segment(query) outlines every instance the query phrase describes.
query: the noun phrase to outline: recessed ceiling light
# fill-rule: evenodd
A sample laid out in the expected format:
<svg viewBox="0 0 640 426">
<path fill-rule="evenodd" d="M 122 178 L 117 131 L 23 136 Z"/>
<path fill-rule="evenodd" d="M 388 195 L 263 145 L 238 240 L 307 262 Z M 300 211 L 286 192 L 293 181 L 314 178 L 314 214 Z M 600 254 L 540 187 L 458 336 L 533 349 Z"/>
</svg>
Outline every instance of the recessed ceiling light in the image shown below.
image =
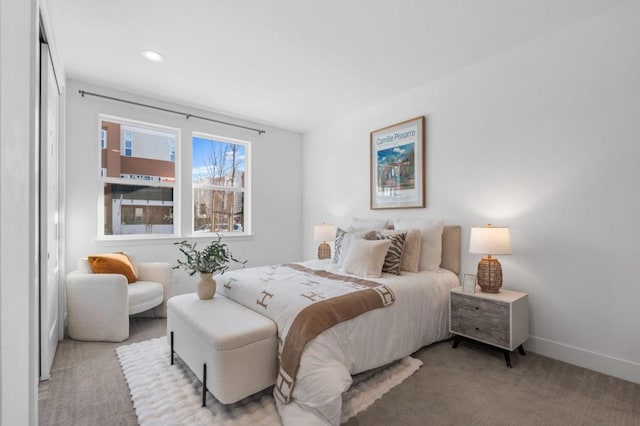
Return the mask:
<svg viewBox="0 0 640 426">
<path fill-rule="evenodd" d="M 156 51 L 150 50 L 145 50 L 141 52 L 143 56 L 148 59 L 155 62 L 160 62 L 164 60 L 164 55 Z"/>
</svg>

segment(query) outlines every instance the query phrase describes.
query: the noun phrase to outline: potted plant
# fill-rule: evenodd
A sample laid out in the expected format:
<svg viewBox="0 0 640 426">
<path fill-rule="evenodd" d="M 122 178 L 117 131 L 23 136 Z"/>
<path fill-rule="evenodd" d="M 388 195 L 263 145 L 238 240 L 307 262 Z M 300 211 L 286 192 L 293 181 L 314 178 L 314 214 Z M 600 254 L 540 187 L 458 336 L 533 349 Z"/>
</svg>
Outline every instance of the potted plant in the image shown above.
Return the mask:
<svg viewBox="0 0 640 426">
<path fill-rule="evenodd" d="M 245 265 L 246 261 L 236 259 L 232 254 L 227 244 L 222 242 L 222 236 L 218 233 L 218 239 L 213 241 L 202 250 L 196 248 L 197 243 L 191 243 L 187 241 L 183 241 L 174 243 L 185 256 L 185 260 L 177 259 L 178 265 L 173 269 L 183 268 L 191 276 L 198 272 L 201 278 L 198 283 L 197 290 L 198 296 L 202 299 L 209 299 L 214 296 L 216 289 L 216 284 L 212 274 L 223 273 L 229 269 L 229 262 L 233 262 Z"/>
</svg>

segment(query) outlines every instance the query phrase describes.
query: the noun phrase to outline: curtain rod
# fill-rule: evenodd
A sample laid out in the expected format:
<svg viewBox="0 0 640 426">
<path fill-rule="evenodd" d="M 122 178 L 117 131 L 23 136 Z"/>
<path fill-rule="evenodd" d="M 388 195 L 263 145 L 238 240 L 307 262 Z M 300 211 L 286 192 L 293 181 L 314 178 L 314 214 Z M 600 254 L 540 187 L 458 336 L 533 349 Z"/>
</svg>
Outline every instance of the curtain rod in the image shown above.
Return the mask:
<svg viewBox="0 0 640 426">
<path fill-rule="evenodd" d="M 166 112 L 185 116 L 186 119 L 195 118 L 212 122 L 225 125 L 257 132 L 260 135 L 266 132 L 265 130 L 254 128 L 210 118 L 197 115 L 151 105 L 133 101 L 123 99 L 100 94 L 90 92 L 83 90 L 78 90 L 79 94 L 83 97 L 87 95 L 129 104 Z"/>
</svg>

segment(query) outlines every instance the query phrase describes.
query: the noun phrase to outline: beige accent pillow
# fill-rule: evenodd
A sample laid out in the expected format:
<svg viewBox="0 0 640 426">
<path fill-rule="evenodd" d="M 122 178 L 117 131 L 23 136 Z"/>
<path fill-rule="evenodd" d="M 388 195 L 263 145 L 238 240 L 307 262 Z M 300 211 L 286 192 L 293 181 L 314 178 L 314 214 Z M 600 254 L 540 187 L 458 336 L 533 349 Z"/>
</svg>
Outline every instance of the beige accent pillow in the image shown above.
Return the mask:
<svg viewBox="0 0 640 426">
<path fill-rule="evenodd" d="M 367 240 L 360 238 L 355 238 L 351 241 L 351 245 L 345 261 L 344 267 L 345 271 L 362 277 L 373 278 L 381 277 L 386 254 L 391 244 L 391 240 Z"/>
<path fill-rule="evenodd" d="M 386 230 L 381 233 L 385 236 L 400 233 L 406 233 L 401 260 L 400 270 L 415 273 L 419 272 L 420 253 L 422 236 L 419 229 L 411 229 L 407 230 Z"/>
<path fill-rule="evenodd" d="M 416 228 L 420 229 L 422 238 L 421 240 L 420 255 L 419 270 L 424 271 L 437 270 L 440 266 L 442 254 L 442 234 L 444 226 L 444 221 L 440 220 L 409 219 L 405 220 L 394 220 L 394 229 L 412 229 Z"/>
<path fill-rule="evenodd" d="M 334 262 L 340 267 L 344 268 L 344 263 L 350 249 L 351 241 L 355 238 L 359 238 L 374 239 L 376 231 L 363 231 L 350 228 L 346 231 L 340 228 L 337 228 L 336 236 L 336 240 L 334 244 L 334 248 L 335 252 L 334 257 Z"/>
</svg>

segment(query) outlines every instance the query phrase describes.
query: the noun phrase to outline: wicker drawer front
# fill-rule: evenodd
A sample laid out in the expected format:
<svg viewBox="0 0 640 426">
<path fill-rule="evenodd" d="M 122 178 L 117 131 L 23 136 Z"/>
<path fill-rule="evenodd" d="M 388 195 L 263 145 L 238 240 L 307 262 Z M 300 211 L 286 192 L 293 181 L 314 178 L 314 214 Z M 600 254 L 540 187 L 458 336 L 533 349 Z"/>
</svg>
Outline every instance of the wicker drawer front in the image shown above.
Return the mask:
<svg viewBox="0 0 640 426">
<path fill-rule="evenodd" d="M 484 300 L 459 294 L 451 293 L 451 332 L 460 334 L 499 346 L 506 347 L 510 347 L 510 334 L 509 325 L 510 323 L 509 304 L 504 302 Z"/>
</svg>

